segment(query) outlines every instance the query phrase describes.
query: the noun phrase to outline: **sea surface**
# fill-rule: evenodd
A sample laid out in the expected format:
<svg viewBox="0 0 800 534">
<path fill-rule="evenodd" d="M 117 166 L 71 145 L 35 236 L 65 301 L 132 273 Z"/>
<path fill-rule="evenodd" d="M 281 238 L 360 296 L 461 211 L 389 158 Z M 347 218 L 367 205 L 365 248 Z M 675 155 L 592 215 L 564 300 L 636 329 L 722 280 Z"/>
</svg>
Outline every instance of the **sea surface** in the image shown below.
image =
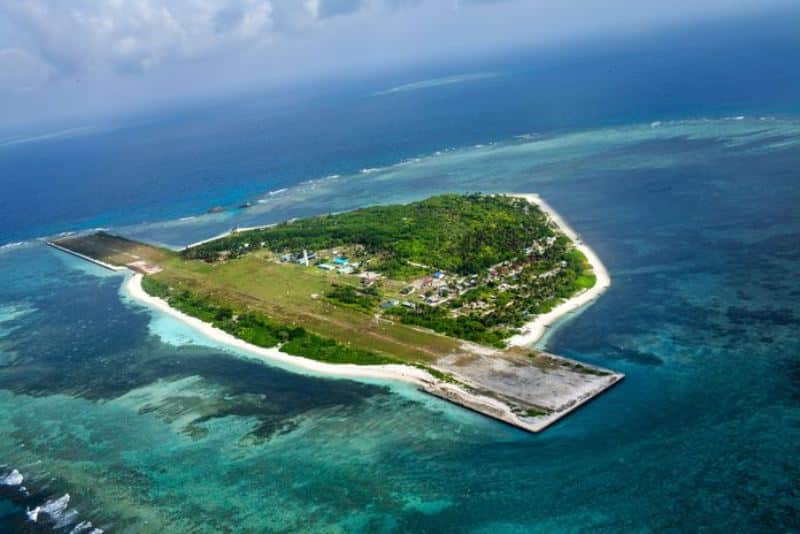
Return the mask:
<svg viewBox="0 0 800 534">
<path fill-rule="evenodd" d="M 45 139 L 16 140 L 0 146 L 0 166 L 5 172 L 0 248 L 0 531 L 157 532 L 284 531 L 371 532 L 798 531 L 800 515 L 800 118 L 736 99 L 736 91 L 719 100 L 682 93 L 674 109 L 648 108 L 645 95 L 582 121 L 543 121 L 513 112 L 551 98 L 514 70 L 484 69 L 468 75 L 388 82 L 348 101 L 347 108 L 328 106 L 329 115 L 273 115 L 254 105 L 230 114 L 172 117 L 149 123 L 73 131 Z M 565 217 L 609 268 L 613 285 L 595 304 L 553 329 L 540 344 L 554 352 L 626 373 L 622 383 L 542 434 L 528 434 L 422 394 L 403 384 L 325 379 L 269 365 L 213 343 L 174 320 L 130 301 L 120 290 L 124 278 L 48 248 L 36 236 L 105 225 L 128 236 L 177 247 L 229 229 L 368 205 L 419 199 L 441 192 L 537 192 Z M 589 92 L 564 96 L 563 103 L 589 100 Z M 486 95 L 509 92 L 517 96 L 485 102 Z M 221 214 L 204 214 L 214 204 L 228 208 Z M 275 121 L 287 128 L 285 137 L 276 136 Z M 47 190 L 40 181 L 61 175 Z"/>
</svg>

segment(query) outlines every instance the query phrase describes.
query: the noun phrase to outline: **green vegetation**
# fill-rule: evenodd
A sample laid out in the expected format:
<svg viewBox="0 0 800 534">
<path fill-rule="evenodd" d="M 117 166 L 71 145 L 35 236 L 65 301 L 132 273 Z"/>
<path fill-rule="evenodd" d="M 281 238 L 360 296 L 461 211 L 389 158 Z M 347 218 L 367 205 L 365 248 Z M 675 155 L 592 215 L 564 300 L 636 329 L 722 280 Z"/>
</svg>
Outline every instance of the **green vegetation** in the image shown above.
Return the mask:
<svg viewBox="0 0 800 534">
<path fill-rule="evenodd" d="M 348 284 L 334 284 L 332 289 L 325 295 L 328 299 L 336 303 L 347 306 L 367 312 L 372 312 L 380 302 L 381 298 L 381 292 L 374 286 L 368 287 L 360 289 Z"/>
<path fill-rule="evenodd" d="M 217 260 L 222 252 L 232 259 L 262 246 L 276 252 L 285 250 L 298 251 L 304 249 L 315 250 L 357 244 L 379 258 L 373 267 L 391 278 L 403 279 L 423 273 L 425 265 L 462 274 L 476 273 L 500 262 L 514 258 L 534 239 L 553 235 L 553 230 L 540 210 L 523 199 L 501 196 L 473 195 L 444 195 L 405 205 L 371 207 L 334 215 L 327 215 L 283 223 L 269 228 L 238 233 L 185 251 L 184 256 L 188 259 Z"/>
<path fill-rule="evenodd" d="M 329 363 L 381 364 L 398 363 L 397 359 L 375 353 L 371 351 L 351 347 L 330 339 L 310 333 L 301 327 L 285 325 L 271 320 L 264 314 L 256 312 L 243 312 L 216 301 L 210 297 L 196 294 L 185 289 L 179 290 L 172 288 L 165 282 L 146 276 L 142 282 L 143 289 L 151 295 L 166 299 L 171 306 L 187 314 L 212 324 L 230 334 L 254 345 L 267 348 L 279 346 L 286 353 Z"/>
<path fill-rule="evenodd" d="M 596 276 L 593 274 L 585 274 L 581 273 L 576 279 L 575 282 L 575 286 L 581 289 L 589 289 L 595 285 L 596 281 Z"/>
<path fill-rule="evenodd" d="M 534 316 L 549 312 L 562 300 L 595 285 L 596 279 L 587 260 L 565 235 L 561 234 L 537 207 L 518 197 L 474 195 L 444 195 L 405 205 L 371 207 L 350 212 L 292 221 L 263 229 L 241 232 L 183 251 L 183 258 L 204 259 L 210 265 L 240 263 L 243 258 L 264 255 L 265 250 L 295 258 L 302 250 L 315 251 L 328 258 L 341 254 L 343 249 L 356 260 L 359 271 L 378 271 L 392 282 L 386 285 L 388 296 L 407 303 L 403 306 L 391 306 L 384 314 L 405 324 L 427 328 L 444 335 L 498 347 Z M 374 313 L 381 301 L 381 294 L 376 290 L 359 288 L 347 283 L 335 283 L 323 292 L 325 301 L 361 312 Z M 447 279 L 425 280 L 435 271 L 447 272 Z M 406 280 L 409 284 L 402 289 L 397 286 Z M 320 263 L 332 260 L 316 259 Z"/>
<path fill-rule="evenodd" d="M 589 382 L 609 372 L 520 347 L 505 347 L 505 340 L 533 318 L 598 282 L 586 258 L 546 215 L 526 200 L 502 196 L 446 195 L 403 206 L 383 206 L 286 223 L 261 230 L 242 231 L 179 253 L 103 233 L 65 238 L 60 243 L 70 249 L 115 265 L 125 265 L 145 275 L 141 284 L 147 293 L 165 299 L 170 306 L 253 345 L 332 364 L 403 364 L 415 366 L 441 382 L 455 384 L 466 391 L 494 396 L 520 417 L 538 418 L 550 414 L 547 408 L 529 403 L 520 388 L 537 387 L 535 375 L 558 371 L 552 378 Z M 517 383 L 502 377 L 516 367 L 524 378 Z M 449 392 L 426 385 L 422 388 L 447 397 Z M 461 340 L 505 350 L 486 351 Z"/>
<path fill-rule="evenodd" d="M 407 362 L 429 362 L 456 349 L 458 345 L 457 340 L 404 325 L 399 322 L 379 321 L 365 315 L 363 310 L 336 302 L 326 297 L 336 284 L 355 283 L 356 278 L 328 272 L 318 268 L 278 262 L 264 250 L 233 261 L 208 263 L 199 261 L 186 261 L 176 257 L 160 264 L 164 271 L 146 278 L 167 284 L 176 292 L 187 290 L 192 294 L 205 295 L 236 310 L 259 312 L 280 324 L 302 326 L 309 332 L 328 339 L 334 339 L 346 346 L 374 352 Z"/>
<path fill-rule="evenodd" d="M 502 328 L 493 329 L 482 322 L 482 318 L 476 315 L 451 317 L 444 308 L 422 305 L 413 310 L 399 307 L 391 309 L 388 313 L 400 319 L 404 324 L 408 324 L 425 327 L 446 335 L 501 348 L 505 346 L 503 339 L 509 336 L 509 332 Z"/>
<path fill-rule="evenodd" d="M 448 383 L 455 384 L 462 384 L 457 380 L 456 380 L 452 374 L 443 372 L 429 366 L 418 364 L 413 365 L 427 372 L 432 376 L 437 379 Z"/>
<path fill-rule="evenodd" d="M 397 359 L 381 355 L 374 352 L 346 346 L 333 340 L 306 333 L 305 335 L 292 339 L 280 348 L 285 352 L 290 354 L 330 363 L 352 363 L 366 365 L 401 363 Z"/>
</svg>

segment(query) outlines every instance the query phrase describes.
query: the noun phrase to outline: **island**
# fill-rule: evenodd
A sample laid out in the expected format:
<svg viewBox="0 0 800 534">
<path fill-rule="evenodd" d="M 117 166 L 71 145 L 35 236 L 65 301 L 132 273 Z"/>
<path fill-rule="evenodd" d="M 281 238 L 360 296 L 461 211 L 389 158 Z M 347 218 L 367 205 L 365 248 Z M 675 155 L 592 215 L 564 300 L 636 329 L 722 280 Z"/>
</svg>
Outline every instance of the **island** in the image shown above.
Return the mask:
<svg viewBox="0 0 800 534">
<path fill-rule="evenodd" d="M 133 271 L 125 280 L 125 292 L 138 301 L 180 319 L 214 339 L 264 359 L 336 377 L 386 379 L 411 382 L 425 392 L 531 432 L 540 431 L 620 381 L 623 374 L 530 347 L 556 321 L 596 299 L 611 283 L 601 261 L 548 205 L 535 195 L 447 194 L 401 205 L 381 205 L 230 232 L 176 251 L 135 241 L 103 231 L 67 236 L 48 242 L 54 247 L 114 270 Z"/>
</svg>

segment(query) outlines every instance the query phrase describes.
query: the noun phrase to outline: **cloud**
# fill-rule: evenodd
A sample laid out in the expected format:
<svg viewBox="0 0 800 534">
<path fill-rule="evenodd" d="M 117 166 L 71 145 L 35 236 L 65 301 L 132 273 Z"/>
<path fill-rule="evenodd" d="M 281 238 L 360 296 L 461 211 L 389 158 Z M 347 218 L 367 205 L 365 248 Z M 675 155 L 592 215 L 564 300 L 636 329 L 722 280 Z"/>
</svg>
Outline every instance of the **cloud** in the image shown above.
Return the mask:
<svg viewBox="0 0 800 534">
<path fill-rule="evenodd" d="M 22 49 L 16 48 L 5 48 L 0 50 L 0 91 L 25 92 L 41 87 L 52 75 L 52 69 L 36 56 Z"/>
<path fill-rule="evenodd" d="M 307 11 L 314 19 L 320 19 L 340 15 L 344 15 L 354 13 L 365 6 L 364 0 L 303 0 Z"/>
<path fill-rule="evenodd" d="M 65 110 L 135 107 L 155 102 L 236 91 L 261 86 L 404 68 L 414 64 L 480 57 L 505 49 L 555 47 L 568 41 L 606 36 L 622 37 L 666 25 L 708 19 L 785 4 L 788 0 L 675 0 L 660 3 L 625 0 L 553 2 L 549 0 L 0 0 L 0 117 L 42 114 L 39 103 L 44 99 Z M 28 101 L 3 96 L 12 91 L 28 91 Z"/>
<path fill-rule="evenodd" d="M 66 74 L 91 70 L 116 69 L 122 71 L 146 71 L 165 62 L 195 59 L 217 53 L 232 45 L 252 44 L 268 40 L 272 26 L 272 4 L 266 0 L 238 0 L 221 3 L 210 0 L 187 0 L 183 2 L 168 2 L 161 0 L 109 0 L 101 2 L 90 1 L 12 0 L 5 7 L 6 12 L 30 33 L 36 52 L 58 72 Z"/>
<path fill-rule="evenodd" d="M 422 45 L 432 49 L 443 49 L 437 38 L 447 39 L 447 49 L 462 46 L 477 49 L 502 43 L 531 42 L 551 37 L 617 27 L 625 31 L 655 22 L 733 10 L 754 5 L 755 0 L 675 0 L 668 5 L 645 5 L 637 0 L 610 0 L 602 6 L 588 0 L 560 3 L 537 0 L 241 0 L 3 0 L 0 4 L 0 20 L 7 18 L 29 38 L 27 47 L 14 42 L 12 48 L 24 48 L 59 75 L 113 72 L 147 72 L 161 65 L 266 49 L 271 43 L 288 41 L 300 35 L 308 41 L 331 39 L 329 28 L 332 24 L 372 42 L 359 44 L 362 52 L 368 49 L 420 52 Z M 343 39 L 340 32 L 338 42 L 352 41 L 352 34 Z M 298 49 L 310 43 L 296 42 Z"/>
</svg>

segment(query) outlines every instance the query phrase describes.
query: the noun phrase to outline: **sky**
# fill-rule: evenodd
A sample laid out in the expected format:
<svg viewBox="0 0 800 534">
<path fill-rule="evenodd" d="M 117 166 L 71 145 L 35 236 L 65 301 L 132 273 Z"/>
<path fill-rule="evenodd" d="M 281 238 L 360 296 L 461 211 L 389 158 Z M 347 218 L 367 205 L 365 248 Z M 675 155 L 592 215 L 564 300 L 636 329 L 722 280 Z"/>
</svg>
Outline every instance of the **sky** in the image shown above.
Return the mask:
<svg viewBox="0 0 800 534">
<path fill-rule="evenodd" d="M 480 57 L 506 50 L 550 50 L 591 39 L 617 39 L 671 27 L 765 11 L 791 4 L 784 0 L 573 0 L 566 2 L 543 0 L 43 0 L 0 0 L 0 128 L 57 118 L 127 113 L 164 103 L 222 96 L 249 89 L 295 84 L 319 84 L 331 79 L 385 73 L 394 69 Z"/>
</svg>

